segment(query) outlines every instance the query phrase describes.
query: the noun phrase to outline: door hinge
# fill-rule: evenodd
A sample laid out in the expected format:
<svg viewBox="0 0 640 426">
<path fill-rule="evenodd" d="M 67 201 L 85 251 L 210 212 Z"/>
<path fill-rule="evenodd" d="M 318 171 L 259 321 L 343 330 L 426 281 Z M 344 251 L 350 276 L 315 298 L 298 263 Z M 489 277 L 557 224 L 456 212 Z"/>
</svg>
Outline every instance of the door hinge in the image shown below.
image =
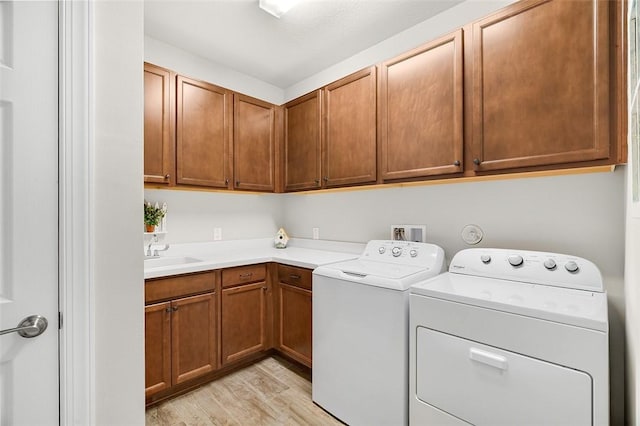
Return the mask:
<svg viewBox="0 0 640 426">
<path fill-rule="evenodd" d="M 58 329 L 62 329 L 63 325 L 63 316 L 62 312 L 58 312 Z"/>
</svg>

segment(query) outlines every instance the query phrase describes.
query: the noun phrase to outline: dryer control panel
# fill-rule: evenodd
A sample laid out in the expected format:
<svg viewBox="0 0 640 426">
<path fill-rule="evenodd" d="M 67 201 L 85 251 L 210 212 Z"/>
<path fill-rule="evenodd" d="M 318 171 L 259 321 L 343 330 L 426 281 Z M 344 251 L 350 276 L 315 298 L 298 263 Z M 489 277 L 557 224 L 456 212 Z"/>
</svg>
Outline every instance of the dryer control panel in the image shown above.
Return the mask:
<svg viewBox="0 0 640 426">
<path fill-rule="evenodd" d="M 437 245 L 426 243 L 404 241 L 388 240 L 371 240 L 368 243 L 360 259 L 371 261 L 375 261 L 406 265 L 423 266 L 429 266 L 443 264 L 444 254 L 443 249 Z"/>
<path fill-rule="evenodd" d="M 449 272 L 454 273 L 539 284 L 601 292 L 604 291 L 602 276 L 597 266 L 586 259 L 574 256 L 554 253 L 521 250 L 499 249 L 482 249 L 478 248 L 462 250 L 455 255 L 450 264 Z"/>
</svg>

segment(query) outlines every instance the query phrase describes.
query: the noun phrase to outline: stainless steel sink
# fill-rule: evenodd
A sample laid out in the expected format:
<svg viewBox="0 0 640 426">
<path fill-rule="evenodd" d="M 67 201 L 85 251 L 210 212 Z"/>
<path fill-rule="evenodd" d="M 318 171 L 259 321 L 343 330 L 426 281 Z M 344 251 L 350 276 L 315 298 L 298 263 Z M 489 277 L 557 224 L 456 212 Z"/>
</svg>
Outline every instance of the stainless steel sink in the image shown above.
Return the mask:
<svg viewBox="0 0 640 426">
<path fill-rule="evenodd" d="M 162 267 L 171 266 L 175 266 L 193 263 L 201 262 L 203 260 L 197 258 L 189 257 L 157 257 L 153 258 L 146 258 L 144 261 L 144 265 L 145 269 L 155 268 Z"/>
</svg>

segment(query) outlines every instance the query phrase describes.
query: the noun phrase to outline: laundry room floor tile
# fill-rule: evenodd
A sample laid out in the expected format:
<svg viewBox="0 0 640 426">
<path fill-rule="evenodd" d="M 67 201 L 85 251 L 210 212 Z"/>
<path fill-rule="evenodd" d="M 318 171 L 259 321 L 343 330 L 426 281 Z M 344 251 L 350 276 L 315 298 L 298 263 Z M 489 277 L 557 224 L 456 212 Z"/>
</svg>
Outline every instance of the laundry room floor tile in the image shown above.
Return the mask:
<svg viewBox="0 0 640 426">
<path fill-rule="evenodd" d="M 146 426 L 266 425 L 343 425 L 311 401 L 311 385 L 309 373 L 282 358 L 271 357 L 201 387 L 184 395 L 168 400 L 146 410 Z"/>
</svg>

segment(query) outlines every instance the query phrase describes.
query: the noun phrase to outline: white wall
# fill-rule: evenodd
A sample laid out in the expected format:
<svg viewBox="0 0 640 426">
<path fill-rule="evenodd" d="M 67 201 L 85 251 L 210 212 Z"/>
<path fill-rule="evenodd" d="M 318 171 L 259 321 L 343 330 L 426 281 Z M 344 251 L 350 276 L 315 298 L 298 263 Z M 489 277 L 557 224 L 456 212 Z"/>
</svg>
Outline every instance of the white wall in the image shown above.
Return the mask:
<svg viewBox="0 0 640 426">
<path fill-rule="evenodd" d="M 94 303 L 94 350 L 93 383 L 95 391 L 95 417 L 97 425 L 144 425 L 144 311 L 142 255 L 139 248 L 142 243 L 140 221 L 141 217 L 143 162 L 143 3 L 127 1 L 93 1 L 94 23 L 90 30 L 93 37 L 93 87 L 92 101 L 94 105 L 92 184 L 92 210 L 91 260 L 93 265 L 92 288 Z"/>
<path fill-rule="evenodd" d="M 283 221 L 290 236 L 311 239 L 313 227 L 319 227 L 321 239 L 362 242 L 372 239 L 390 238 L 390 224 L 427 224 L 427 240 L 441 246 L 449 257 L 467 246 L 460 237 L 461 229 L 468 224 L 477 224 L 486 234 L 478 246 L 550 251 L 581 256 L 593 261 L 602 271 L 609 297 L 611 361 L 611 397 L 613 424 L 622 424 L 624 404 L 624 295 L 623 284 L 624 262 L 624 166 L 615 172 L 505 180 L 406 187 L 383 189 L 282 195 L 286 198 Z"/>
<path fill-rule="evenodd" d="M 628 424 L 639 425 L 640 421 L 638 410 L 640 406 L 640 393 L 638 389 L 640 385 L 639 369 L 640 355 L 640 264 L 638 260 L 640 256 L 640 217 L 632 217 L 628 212 L 627 218 L 626 247 L 625 296 L 626 308 L 626 315 L 627 361 L 626 366 L 627 370 L 626 399 L 627 406 Z"/>
<path fill-rule="evenodd" d="M 167 220 L 167 235 L 163 237 L 163 243 L 178 243 L 212 241 L 215 227 L 222 228 L 222 240 L 231 240 L 273 237 L 282 224 L 282 203 L 284 199 L 277 194 L 248 194 L 237 191 L 233 192 L 205 192 L 170 190 L 154 190 L 146 189 L 145 194 L 145 200 L 160 203 L 166 202 L 168 207 Z"/>
<path fill-rule="evenodd" d="M 278 105 L 283 104 L 284 94 L 282 89 L 242 73 L 233 70 L 220 64 L 214 63 L 208 60 L 145 35 L 144 42 L 144 57 L 146 61 L 171 70 L 185 76 L 201 80 Z"/>
<path fill-rule="evenodd" d="M 636 128 L 637 115 L 632 113 L 634 103 L 638 103 L 638 82 L 633 82 L 629 79 L 630 92 L 628 99 L 628 162 L 629 166 L 627 175 L 626 242 L 625 297 L 626 307 L 626 357 L 627 379 L 626 390 L 627 416 L 628 424 L 640 425 L 640 389 L 640 261 L 640 207 L 639 203 L 633 204 L 633 176 L 632 169 L 639 168 L 637 151 L 640 143 L 637 139 Z M 634 60 L 629 56 L 629 63 L 633 64 Z"/>
</svg>

